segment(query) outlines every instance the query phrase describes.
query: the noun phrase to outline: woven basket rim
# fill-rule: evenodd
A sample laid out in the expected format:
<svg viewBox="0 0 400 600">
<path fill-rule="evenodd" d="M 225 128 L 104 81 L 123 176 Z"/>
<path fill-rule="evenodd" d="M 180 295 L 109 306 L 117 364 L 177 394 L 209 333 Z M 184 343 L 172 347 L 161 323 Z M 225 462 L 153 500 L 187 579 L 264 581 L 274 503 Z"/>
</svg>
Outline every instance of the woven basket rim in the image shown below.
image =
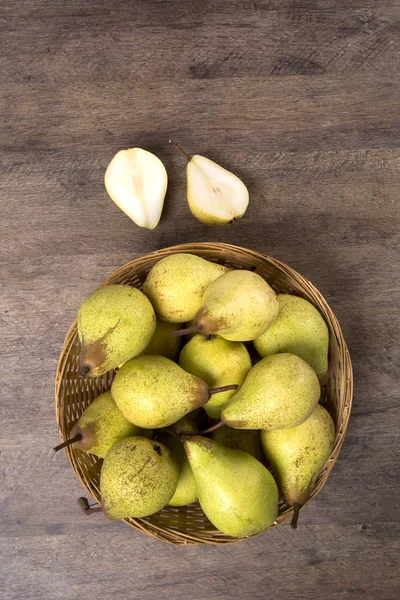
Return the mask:
<svg viewBox="0 0 400 600">
<path fill-rule="evenodd" d="M 324 486 L 341 450 L 347 430 L 352 406 L 353 394 L 353 374 L 350 354 L 339 323 L 334 313 L 318 289 L 305 277 L 282 261 L 257 251 L 239 246 L 218 242 L 194 242 L 176 245 L 164 248 L 139 256 L 116 269 L 101 283 L 99 287 L 107 285 L 118 275 L 142 260 L 152 260 L 164 257 L 166 253 L 175 253 L 179 252 L 194 253 L 198 250 L 236 252 L 240 252 L 261 261 L 266 261 L 278 268 L 282 272 L 291 275 L 295 274 L 305 286 L 309 287 L 313 293 L 326 308 L 341 351 L 342 367 L 345 373 L 346 391 L 343 418 L 340 429 L 337 433 L 334 448 L 319 477 L 311 495 L 304 506 L 311 502 Z M 231 538 L 227 536 L 217 540 L 205 537 L 199 538 L 189 532 L 167 530 L 163 527 L 154 523 L 149 523 L 148 518 L 134 519 L 123 519 L 129 525 L 147 534 L 172 544 L 191 544 L 195 543 L 216 544 L 236 543 L 249 538 Z M 55 383 L 55 402 L 57 426 L 62 440 L 65 439 L 62 421 L 62 414 L 61 386 L 71 347 L 70 344 L 77 334 L 77 321 L 76 318 L 67 331 L 57 364 Z M 98 503 L 100 497 L 77 467 L 73 458 L 73 450 L 70 446 L 65 451 L 72 468 L 88 494 Z M 280 513 L 274 527 L 278 526 L 289 519 L 293 512 L 293 508 L 287 508 L 284 512 Z"/>
</svg>

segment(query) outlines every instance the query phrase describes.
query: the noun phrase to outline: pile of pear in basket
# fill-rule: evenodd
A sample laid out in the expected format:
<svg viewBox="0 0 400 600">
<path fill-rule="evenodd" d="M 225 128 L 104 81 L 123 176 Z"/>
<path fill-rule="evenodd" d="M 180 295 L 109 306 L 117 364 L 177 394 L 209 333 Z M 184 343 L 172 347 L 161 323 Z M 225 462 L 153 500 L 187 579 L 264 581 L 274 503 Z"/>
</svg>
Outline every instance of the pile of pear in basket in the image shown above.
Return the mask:
<svg viewBox="0 0 400 600">
<path fill-rule="evenodd" d="M 292 526 L 296 528 L 300 509 L 320 490 L 339 452 L 344 437 L 351 407 L 352 379 L 350 359 L 337 320 L 318 291 L 307 280 L 282 263 L 252 251 L 222 244 L 191 244 L 156 252 L 125 265 L 82 302 L 77 319 L 66 338 L 59 364 L 56 383 L 57 417 L 63 441 L 55 450 L 65 447 L 74 470 L 99 505 L 90 505 L 86 498 L 78 499 L 85 513 L 102 512 L 111 519 L 123 519 L 137 528 L 173 543 L 208 542 L 230 542 L 261 533 L 292 514 Z"/>
</svg>

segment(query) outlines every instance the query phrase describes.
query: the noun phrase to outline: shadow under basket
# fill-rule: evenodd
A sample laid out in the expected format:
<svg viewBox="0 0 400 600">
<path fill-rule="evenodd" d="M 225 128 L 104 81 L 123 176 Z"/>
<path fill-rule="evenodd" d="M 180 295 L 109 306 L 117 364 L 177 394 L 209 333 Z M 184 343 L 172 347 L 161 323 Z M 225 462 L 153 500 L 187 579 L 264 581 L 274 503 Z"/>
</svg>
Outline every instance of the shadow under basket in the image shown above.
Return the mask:
<svg viewBox="0 0 400 600">
<path fill-rule="evenodd" d="M 336 317 L 321 294 L 308 280 L 280 261 L 248 249 L 220 243 L 194 243 L 180 245 L 153 252 L 128 263 L 115 271 L 102 285 L 123 284 L 141 288 L 150 269 L 160 259 L 176 253 L 190 253 L 231 268 L 252 270 L 265 279 L 277 293 L 289 293 L 305 298 L 319 310 L 328 325 L 330 335 L 328 376 L 322 389 L 321 402 L 334 419 L 336 430 L 335 446 L 316 483 L 309 500 L 313 499 L 323 487 L 342 447 L 351 410 L 353 385 L 352 369 L 349 353 Z M 67 439 L 70 431 L 88 405 L 100 394 L 110 389 L 114 373 L 110 372 L 100 378 L 82 379 L 79 375 L 79 362 L 80 346 L 76 320 L 72 325 L 64 342 L 57 368 L 55 389 L 56 401 L 56 414 L 59 431 L 63 440 Z M 241 541 L 221 533 L 212 525 L 204 514 L 199 503 L 182 507 L 166 507 L 157 513 L 146 518 L 124 519 L 128 525 L 164 541 L 175 544 L 226 544 Z M 100 502 L 100 475 L 102 460 L 94 456 L 69 446 L 66 453 L 74 471 L 86 490 L 96 501 Z M 293 511 L 281 497 L 276 527 L 291 516 Z"/>
</svg>

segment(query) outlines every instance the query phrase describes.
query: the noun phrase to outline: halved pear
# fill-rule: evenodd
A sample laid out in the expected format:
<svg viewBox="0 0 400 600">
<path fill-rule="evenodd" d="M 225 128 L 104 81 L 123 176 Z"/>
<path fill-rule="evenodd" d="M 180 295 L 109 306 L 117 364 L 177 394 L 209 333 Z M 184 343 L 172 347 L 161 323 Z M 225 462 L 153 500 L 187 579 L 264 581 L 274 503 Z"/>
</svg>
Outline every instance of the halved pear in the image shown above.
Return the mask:
<svg viewBox="0 0 400 600">
<path fill-rule="evenodd" d="M 229 224 L 243 216 L 249 203 L 249 194 L 247 188 L 239 178 L 216 163 L 201 155 L 195 155 L 191 157 L 183 151 L 175 141 L 169 140 L 170 144 L 188 161 L 187 170 L 187 196 L 189 207 L 193 215 L 200 221 L 211 226 L 220 226 Z"/>
<path fill-rule="evenodd" d="M 193 155 L 187 166 L 187 196 L 190 209 L 194 216 L 200 221 L 208 225 L 215 226 L 226 225 L 243 216 L 247 208 L 249 200 L 249 193 L 243 182 L 235 175 L 209 159 L 200 155 Z"/>
<path fill-rule="evenodd" d="M 139 226 L 152 230 L 158 225 L 161 215 L 168 182 L 167 172 L 162 162 L 153 154 L 141 148 L 133 148 L 125 150 L 120 150 L 111 161 L 105 172 L 105 186 L 109 195 L 119 208 Z"/>
</svg>

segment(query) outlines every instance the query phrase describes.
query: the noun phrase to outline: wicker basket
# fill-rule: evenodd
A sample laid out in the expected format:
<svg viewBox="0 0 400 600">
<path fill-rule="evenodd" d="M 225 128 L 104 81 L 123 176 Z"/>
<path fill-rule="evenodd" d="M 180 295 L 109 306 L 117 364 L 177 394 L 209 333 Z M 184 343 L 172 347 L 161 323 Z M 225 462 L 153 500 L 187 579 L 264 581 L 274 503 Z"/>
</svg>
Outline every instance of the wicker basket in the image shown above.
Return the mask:
<svg viewBox="0 0 400 600">
<path fill-rule="evenodd" d="M 303 297 L 317 307 L 326 320 L 330 332 L 329 367 L 327 382 L 323 387 L 321 401 L 331 413 L 336 425 L 336 439 L 333 451 L 317 481 L 309 501 L 315 497 L 324 485 L 340 451 L 345 436 L 351 408 L 353 384 L 352 369 L 349 354 L 337 319 L 320 293 L 310 282 L 286 265 L 263 254 L 239 247 L 218 243 L 194 243 L 176 246 L 157 251 L 137 259 L 116 270 L 102 285 L 119 283 L 141 288 L 149 270 L 160 259 L 174 253 L 191 253 L 232 268 L 253 270 L 266 279 L 276 292 L 293 294 Z M 59 431 L 63 440 L 67 439 L 69 432 L 86 407 L 100 394 L 109 389 L 113 378 L 112 372 L 95 379 L 83 379 L 78 376 L 80 347 L 75 320 L 68 333 L 61 352 L 56 375 L 56 412 Z M 205 516 L 199 503 L 183 507 L 166 507 L 156 514 L 145 518 L 124 520 L 127 524 L 159 539 L 175 544 L 203 543 L 208 544 L 223 544 L 236 542 L 241 540 L 227 536 L 215 529 Z M 99 483 L 102 460 L 70 446 L 66 450 L 68 458 L 77 476 L 87 491 L 96 501 L 100 501 Z M 293 512 L 281 499 L 277 525 L 288 519 Z"/>
</svg>

